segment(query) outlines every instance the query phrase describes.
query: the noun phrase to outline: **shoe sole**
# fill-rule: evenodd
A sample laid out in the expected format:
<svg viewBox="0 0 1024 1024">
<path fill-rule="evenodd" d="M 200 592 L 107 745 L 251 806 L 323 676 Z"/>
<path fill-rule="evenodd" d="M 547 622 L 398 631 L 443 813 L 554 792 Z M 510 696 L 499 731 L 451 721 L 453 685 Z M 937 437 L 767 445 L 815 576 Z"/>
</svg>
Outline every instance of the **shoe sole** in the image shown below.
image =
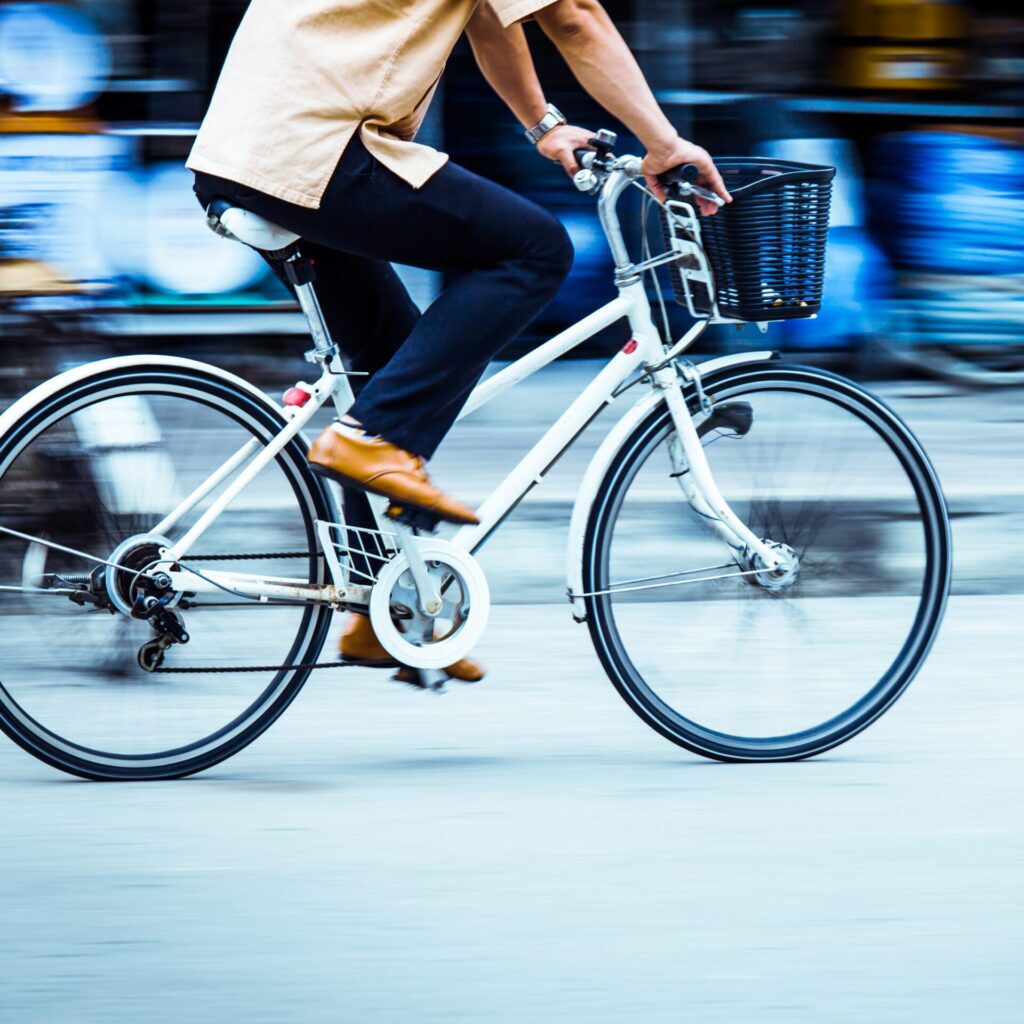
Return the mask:
<svg viewBox="0 0 1024 1024">
<path fill-rule="evenodd" d="M 479 521 L 450 517 L 434 508 L 424 506 L 408 499 L 398 498 L 368 484 L 345 475 L 333 469 L 308 460 L 309 468 L 316 474 L 325 478 L 330 479 L 342 486 L 387 498 L 391 502 L 416 509 L 432 516 L 438 520 L 456 525 L 479 525 Z"/>
<path fill-rule="evenodd" d="M 476 679 L 464 679 L 454 675 L 449 674 L 446 670 L 442 669 L 447 681 L 464 685 L 475 685 L 484 681 L 486 676 Z M 400 670 L 392 677 L 393 681 L 404 683 L 411 685 L 417 685 L 414 679 L 404 678 Z M 411 672 L 415 676 L 417 670 L 405 668 L 407 672 Z"/>
<path fill-rule="evenodd" d="M 356 667 L 387 669 L 402 668 L 401 664 L 393 659 L 359 659 L 348 657 L 342 654 L 339 658 L 349 666 Z"/>
</svg>

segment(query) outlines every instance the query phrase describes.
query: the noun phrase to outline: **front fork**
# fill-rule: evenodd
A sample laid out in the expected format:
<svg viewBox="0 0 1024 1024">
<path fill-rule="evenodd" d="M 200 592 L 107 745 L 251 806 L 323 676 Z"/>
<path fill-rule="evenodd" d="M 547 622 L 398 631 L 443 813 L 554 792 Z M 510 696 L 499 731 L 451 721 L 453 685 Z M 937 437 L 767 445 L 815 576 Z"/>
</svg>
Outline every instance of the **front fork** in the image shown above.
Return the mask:
<svg viewBox="0 0 1024 1024">
<path fill-rule="evenodd" d="M 731 509 L 715 482 L 706 454 L 684 394 L 684 380 L 692 380 L 701 395 L 699 371 L 693 370 L 689 377 L 671 365 L 652 372 L 652 384 L 663 393 L 675 426 L 680 450 L 670 450 L 678 482 L 689 504 L 734 552 L 756 554 L 767 569 L 779 569 L 787 560 L 761 538 L 757 537 Z M 701 409 L 707 415 L 709 409 Z"/>
</svg>

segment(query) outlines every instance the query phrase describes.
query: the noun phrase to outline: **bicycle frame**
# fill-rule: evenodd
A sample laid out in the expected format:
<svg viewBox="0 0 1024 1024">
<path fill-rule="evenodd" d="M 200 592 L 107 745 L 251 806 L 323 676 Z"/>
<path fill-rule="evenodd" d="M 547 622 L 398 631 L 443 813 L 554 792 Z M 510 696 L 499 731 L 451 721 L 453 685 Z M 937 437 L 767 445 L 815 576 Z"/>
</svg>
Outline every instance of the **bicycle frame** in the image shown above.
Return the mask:
<svg viewBox="0 0 1024 1024">
<path fill-rule="evenodd" d="M 630 340 L 605 366 L 476 511 L 481 524 L 458 530 L 452 542 L 470 552 L 476 551 L 590 423 L 615 397 L 617 389 L 642 370 L 655 394 L 668 404 L 692 480 L 685 497 L 732 549 L 755 551 L 768 567 L 780 565 L 780 558 L 733 513 L 716 485 L 684 395 L 684 381 L 673 361 L 713 323 L 733 323 L 714 314 L 698 322 L 667 352 L 655 328 L 641 274 L 630 262 L 614 208 L 620 195 L 639 172 L 636 158 L 621 158 L 607 179 L 599 203 L 600 218 L 615 260 L 618 295 L 612 301 L 478 385 L 459 416 L 460 421 L 610 325 L 625 319 L 630 327 Z M 316 348 L 307 356 L 323 368 L 306 405 L 284 409 L 291 421 L 268 445 L 251 440 L 153 529 L 154 534 L 165 536 L 191 511 L 237 472 L 233 481 L 179 540 L 166 549 L 162 565 L 180 563 L 208 528 L 263 469 L 300 433 L 329 401 L 342 416 L 354 400 L 337 348 L 332 342 L 312 285 L 299 285 L 296 295 L 308 320 Z M 367 588 L 336 577 L 333 586 L 312 592 L 308 581 L 263 579 L 238 573 L 204 573 L 206 580 L 182 569 L 171 572 L 175 589 L 206 593 L 222 587 L 256 598 L 291 596 L 301 600 L 325 600 L 332 603 L 365 602 Z M 335 551 L 325 552 L 335 578 L 340 568 Z M 740 359 L 764 358 L 767 353 L 753 353 Z"/>
</svg>

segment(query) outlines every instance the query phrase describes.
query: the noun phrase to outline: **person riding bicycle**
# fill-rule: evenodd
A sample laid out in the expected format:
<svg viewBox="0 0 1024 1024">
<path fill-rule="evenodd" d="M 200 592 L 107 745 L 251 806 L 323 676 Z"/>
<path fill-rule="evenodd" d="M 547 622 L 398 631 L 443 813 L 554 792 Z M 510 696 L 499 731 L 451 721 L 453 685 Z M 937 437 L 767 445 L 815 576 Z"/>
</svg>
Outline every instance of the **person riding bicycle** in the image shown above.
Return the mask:
<svg viewBox="0 0 1024 1024">
<path fill-rule="evenodd" d="M 521 22 L 536 19 L 588 93 L 635 134 L 647 151 L 642 167 L 649 186 L 662 196 L 658 175 L 687 162 L 700 168 L 699 183 L 730 199 L 708 152 L 680 137 L 662 112 L 630 50 L 598 0 L 410 0 L 402 5 L 363 0 L 252 0 L 239 28 L 188 163 L 201 205 L 224 198 L 300 236 L 317 269 L 318 297 L 329 329 L 353 378 L 356 401 L 346 417 L 326 428 L 309 451 L 310 464 L 345 485 L 345 518 L 352 526 L 375 527 L 366 490 L 451 523 L 476 524 L 474 511 L 436 487 L 424 469 L 489 363 L 553 298 L 570 270 L 574 251 L 562 223 L 537 205 L 452 163 L 445 154 L 413 141 L 450 53 L 464 30 L 485 79 L 516 116 L 541 155 L 562 165 L 571 176 L 579 169 L 574 151 L 588 148 L 593 133 L 572 125 L 544 97 Z M 419 313 L 390 262 L 458 275 L 425 312 Z M 387 660 L 366 616 L 354 612 L 342 636 L 341 654 L 352 661 Z M 445 670 L 453 679 L 480 680 L 484 669 L 467 659 Z M 700 199 L 703 212 L 714 215 L 717 206 Z"/>
</svg>

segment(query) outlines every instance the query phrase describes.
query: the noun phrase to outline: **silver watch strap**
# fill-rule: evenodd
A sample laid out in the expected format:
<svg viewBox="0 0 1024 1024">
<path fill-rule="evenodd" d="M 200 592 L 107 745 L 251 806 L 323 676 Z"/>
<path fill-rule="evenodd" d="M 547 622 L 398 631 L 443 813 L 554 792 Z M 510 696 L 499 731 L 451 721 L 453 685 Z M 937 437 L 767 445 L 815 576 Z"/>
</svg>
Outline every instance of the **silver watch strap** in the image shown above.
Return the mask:
<svg viewBox="0 0 1024 1024">
<path fill-rule="evenodd" d="M 549 103 L 544 117 L 534 126 L 525 130 L 525 134 L 531 143 L 535 145 L 538 141 L 555 128 L 568 123 L 566 118 L 554 105 Z"/>
</svg>

